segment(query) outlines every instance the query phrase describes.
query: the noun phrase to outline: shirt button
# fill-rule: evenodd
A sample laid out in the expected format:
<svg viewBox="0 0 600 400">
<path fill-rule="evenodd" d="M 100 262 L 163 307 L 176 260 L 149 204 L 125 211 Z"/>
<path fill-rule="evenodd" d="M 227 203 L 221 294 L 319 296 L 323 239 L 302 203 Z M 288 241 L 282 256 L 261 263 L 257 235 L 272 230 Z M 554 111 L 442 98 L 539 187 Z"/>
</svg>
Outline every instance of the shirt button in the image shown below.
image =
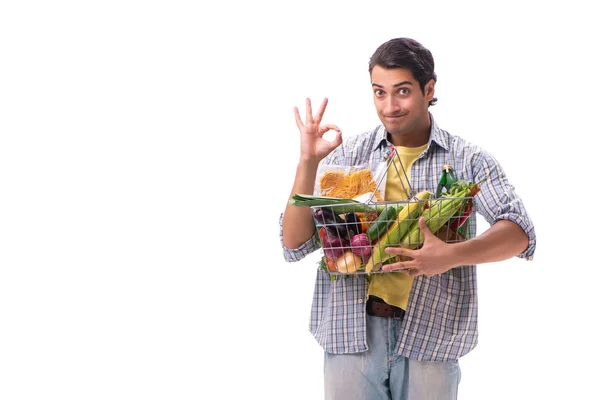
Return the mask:
<svg viewBox="0 0 600 400">
<path fill-rule="evenodd" d="M 363 303 L 363 299 L 358 299 L 358 303 Z"/>
</svg>

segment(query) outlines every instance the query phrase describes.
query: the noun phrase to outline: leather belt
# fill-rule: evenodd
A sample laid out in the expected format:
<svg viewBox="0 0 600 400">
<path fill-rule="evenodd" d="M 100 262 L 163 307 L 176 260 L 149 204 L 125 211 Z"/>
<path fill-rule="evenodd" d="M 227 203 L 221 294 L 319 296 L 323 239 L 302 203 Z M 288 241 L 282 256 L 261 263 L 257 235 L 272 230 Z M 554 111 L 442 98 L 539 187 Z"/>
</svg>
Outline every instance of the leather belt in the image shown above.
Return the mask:
<svg viewBox="0 0 600 400">
<path fill-rule="evenodd" d="M 405 314 L 405 310 L 401 308 L 385 303 L 382 299 L 374 296 L 369 296 L 367 303 L 366 310 L 368 314 L 376 316 L 381 317 L 391 318 L 397 320 L 402 320 Z"/>
</svg>

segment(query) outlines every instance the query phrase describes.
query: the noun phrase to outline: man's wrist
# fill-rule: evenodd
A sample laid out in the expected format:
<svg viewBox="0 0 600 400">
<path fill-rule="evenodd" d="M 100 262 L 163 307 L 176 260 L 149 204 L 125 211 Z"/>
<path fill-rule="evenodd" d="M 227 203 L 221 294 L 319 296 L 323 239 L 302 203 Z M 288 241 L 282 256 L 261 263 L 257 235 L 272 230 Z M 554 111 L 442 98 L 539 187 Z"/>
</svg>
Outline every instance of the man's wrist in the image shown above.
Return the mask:
<svg viewBox="0 0 600 400">
<path fill-rule="evenodd" d="M 311 168 L 317 168 L 320 161 L 316 156 L 309 156 L 301 155 L 297 166 L 301 166 Z"/>
</svg>

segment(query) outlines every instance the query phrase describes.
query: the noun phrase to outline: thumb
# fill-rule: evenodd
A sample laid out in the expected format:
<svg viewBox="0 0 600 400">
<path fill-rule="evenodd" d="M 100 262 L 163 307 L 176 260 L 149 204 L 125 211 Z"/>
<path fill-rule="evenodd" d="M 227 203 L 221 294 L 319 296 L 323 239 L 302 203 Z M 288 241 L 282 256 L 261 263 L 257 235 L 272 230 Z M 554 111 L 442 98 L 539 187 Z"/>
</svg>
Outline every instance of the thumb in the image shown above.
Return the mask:
<svg viewBox="0 0 600 400">
<path fill-rule="evenodd" d="M 334 140 L 333 139 L 332 144 L 333 148 L 335 148 L 342 144 L 343 140 L 342 139 L 342 135 L 341 131 L 337 131 Z"/>
<path fill-rule="evenodd" d="M 426 223 L 425 218 L 421 216 L 418 221 L 418 224 L 420 229 L 424 236 L 425 241 L 426 240 L 431 237 L 434 236 L 433 234 L 428 227 Z"/>
</svg>

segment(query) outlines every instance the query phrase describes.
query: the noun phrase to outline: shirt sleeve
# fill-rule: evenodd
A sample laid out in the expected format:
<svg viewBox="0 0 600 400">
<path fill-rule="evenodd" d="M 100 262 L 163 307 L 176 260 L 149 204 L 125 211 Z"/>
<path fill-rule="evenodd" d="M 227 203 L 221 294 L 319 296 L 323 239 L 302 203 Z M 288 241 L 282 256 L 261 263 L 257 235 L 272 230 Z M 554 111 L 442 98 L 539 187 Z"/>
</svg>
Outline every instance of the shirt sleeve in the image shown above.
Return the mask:
<svg viewBox="0 0 600 400">
<path fill-rule="evenodd" d="M 479 151 L 474 154 L 472 162 L 475 183 L 485 179 L 480 185 L 480 191 L 474 198 L 476 211 L 484 217 L 486 221 L 492 225 L 501 220 L 508 220 L 513 222 L 520 226 L 527 235 L 529 240 L 528 247 L 516 257 L 532 260 L 536 246 L 536 236 L 534 226 L 528 215 L 521 199 L 517 194 L 514 187 L 510 183 L 507 178 L 503 169 L 494 157 L 485 151 Z"/>
<path fill-rule="evenodd" d="M 283 213 L 281 213 L 279 219 L 279 225 L 280 243 L 283 250 L 283 255 L 286 262 L 295 262 L 301 260 L 321 247 L 317 231 L 315 228 L 315 233 L 304 243 L 296 249 L 290 249 L 286 247 L 283 242 Z M 321 168 L 325 165 L 334 165 L 338 163 L 339 159 L 338 155 L 342 149 L 340 147 L 328 155 L 320 164 L 318 169 L 317 178 L 319 173 L 321 172 Z M 318 186 L 315 181 L 314 194 L 317 194 L 318 190 Z"/>
<path fill-rule="evenodd" d="M 286 247 L 283 242 L 283 213 L 281 213 L 279 218 L 280 240 L 281 246 L 283 250 L 283 255 L 286 262 L 294 262 L 302 260 L 305 257 L 320 248 L 320 242 L 318 238 L 318 234 L 316 233 L 312 236 L 304 243 L 296 249 L 290 249 Z"/>
</svg>

